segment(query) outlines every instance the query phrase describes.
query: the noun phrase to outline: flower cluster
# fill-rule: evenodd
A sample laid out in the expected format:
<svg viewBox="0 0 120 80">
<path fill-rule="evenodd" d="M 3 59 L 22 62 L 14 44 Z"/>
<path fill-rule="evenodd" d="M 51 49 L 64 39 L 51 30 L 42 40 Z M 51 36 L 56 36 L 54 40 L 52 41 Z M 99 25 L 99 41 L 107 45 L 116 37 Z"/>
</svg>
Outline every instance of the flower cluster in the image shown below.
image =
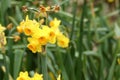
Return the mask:
<svg viewBox="0 0 120 80">
<path fill-rule="evenodd" d="M 26 71 L 24 72 L 20 72 L 18 78 L 17 76 L 17 80 L 43 80 L 43 75 L 41 74 L 35 73 L 33 77 L 29 77 L 28 74 L 28 72 Z M 60 80 L 60 74 L 57 79 L 58 80 Z"/>
<path fill-rule="evenodd" d="M 55 44 L 57 41 L 57 45 L 63 48 L 69 47 L 68 46 L 69 42 L 69 38 L 64 35 L 59 29 L 60 23 L 61 21 L 56 18 L 53 19 L 55 20 L 50 21 L 49 26 L 48 25 L 44 25 L 40 22 L 38 22 L 35 20 L 31 20 L 27 17 L 29 16 L 26 16 L 26 20 L 25 21 L 23 20 L 17 28 L 18 32 L 22 33 L 22 32 L 29 37 L 27 39 L 29 43 L 27 46 L 33 53 L 40 52 L 42 52 L 42 47 L 46 45 L 48 43 Z"/>
<path fill-rule="evenodd" d="M 4 31 L 6 28 L 4 27 L 0 24 L 0 48 L 2 48 L 3 49 L 6 44 L 6 39 Z"/>
</svg>

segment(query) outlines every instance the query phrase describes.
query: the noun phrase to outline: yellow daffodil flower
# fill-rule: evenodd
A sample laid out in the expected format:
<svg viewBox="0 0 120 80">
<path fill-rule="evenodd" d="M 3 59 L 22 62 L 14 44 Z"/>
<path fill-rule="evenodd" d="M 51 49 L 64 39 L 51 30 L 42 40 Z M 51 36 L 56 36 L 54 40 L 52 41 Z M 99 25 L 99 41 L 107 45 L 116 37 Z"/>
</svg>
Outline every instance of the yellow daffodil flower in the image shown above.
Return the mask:
<svg viewBox="0 0 120 80">
<path fill-rule="evenodd" d="M 20 34 L 21 33 L 23 32 L 23 28 L 21 26 L 17 26 L 17 30 Z"/>
<path fill-rule="evenodd" d="M 30 80 L 43 80 L 43 75 L 41 74 L 35 73 L 32 79 Z"/>
<path fill-rule="evenodd" d="M 51 28 L 55 30 L 56 29 L 59 27 L 61 21 L 56 18 L 53 19 L 55 20 L 50 21 L 49 25 L 50 25 Z"/>
<path fill-rule="evenodd" d="M 17 80 L 31 80 L 28 75 L 28 74 L 27 70 L 26 72 L 20 72 L 19 77 L 18 76 Z"/>
<path fill-rule="evenodd" d="M 69 39 L 63 35 L 61 35 L 57 38 L 59 40 L 57 42 L 58 46 L 59 46 L 63 48 L 64 48 L 68 47 L 69 43 Z"/>
<path fill-rule="evenodd" d="M 17 31 L 20 33 L 24 32 L 23 31 L 24 26 L 25 28 L 25 21 L 23 19 L 22 23 L 21 21 L 19 26 L 17 26 Z"/>
<path fill-rule="evenodd" d="M 45 30 L 48 35 L 48 42 L 52 44 L 54 44 L 56 41 L 56 35 L 55 31 L 47 26 L 43 26 L 42 30 L 43 29 L 44 32 Z"/>
<path fill-rule="evenodd" d="M 41 46 L 38 41 L 37 39 L 33 38 L 28 38 L 29 43 L 30 42 L 27 46 L 33 53 L 40 52 L 42 52 L 42 50 Z"/>
<path fill-rule="evenodd" d="M 39 30 L 39 22 L 38 24 L 35 20 L 31 21 L 33 20 L 27 20 L 29 21 L 25 22 L 25 28 L 24 26 L 23 30 L 26 36 L 27 35 L 28 36 L 34 34 L 35 33 L 38 28 Z"/>
<path fill-rule="evenodd" d="M 20 72 L 19 75 L 16 80 L 43 80 L 43 76 L 45 75 L 41 74 L 35 73 L 33 77 L 29 77 L 28 74 L 28 72 L 26 71 L 24 72 Z M 60 74 L 57 78 L 57 80 L 61 80 L 61 76 Z"/>
<path fill-rule="evenodd" d="M 34 20 L 30 20 L 28 16 L 26 16 L 26 20 L 21 22 L 19 26 L 17 27 L 17 31 L 20 33 L 24 32 L 25 34 L 25 35 L 29 36 L 33 34 L 35 34 L 33 33 L 37 31 L 35 30 L 39 28 L 39 23 L 38 22 Z"/>
<path fill-rule="evenodd" d="M 4 27 L 0 24 L 0 33 L 4 31 L 6 28 Z"/>
<path fill-rule="evenodd" d="M 52 44 L 55 44 L 56 40 L 56 36 L 55 32 L 51 30 L 49 33 L 49 35 L 48 42 Z"/>
<path fill-rule="evenodd" d="M 48 41 L 48 32 L 42 29 L 40 29 L 33 35 L 31 36 L 35 38 L 39 41 L 39 43 L 42 45 L 46 45 Z"/>
</svg>

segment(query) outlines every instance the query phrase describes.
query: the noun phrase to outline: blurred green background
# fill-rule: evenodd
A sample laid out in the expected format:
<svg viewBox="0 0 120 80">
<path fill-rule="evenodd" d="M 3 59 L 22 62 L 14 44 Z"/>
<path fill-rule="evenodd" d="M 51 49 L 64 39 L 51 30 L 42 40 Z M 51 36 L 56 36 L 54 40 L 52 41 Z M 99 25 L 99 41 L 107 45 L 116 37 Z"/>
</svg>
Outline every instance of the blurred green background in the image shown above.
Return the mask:
<svg viewBox="0 0 120 80">
<path fill-rule="evenodd" d="M 41 5 L 48 6 L 60 5 L 60 11 L 56 13 L 49 13 L 48 20 L 50 20 L 56 17 L 61 20 L 61 25 L 63 30 L 68 34 L 70 41 L 69 47 L 64 49 L 59 47 L 56 47 L 56 45 L 48 45 L 47 51 L 47 64 L 48 80 L 57 80 L 55 79 L 60 73 L 61 75 L 61 79 L 64 80 L 120 80 L 120 67 L 119 63 L 120 53 L 120 1 L 118 0 L 0 0 L 0 24 L 7 27 L 9 25 L 8 24 L 12 23 L 13 27 L 12 29 L 8 30 L 5 31 L 7 37 L 13 36 L 18 34 L 16 30 L 16 28 L 19 24 L 25 17 L 28 14 L 32 19 L 34 16 L 34 11 L 29 11 L 25 13 L 22 10 L 22 6 L 26 6 L 30 8 L 37 8 Z M 31 75 L 34 71 L 38 71 L 40 74 L 38 64 L 39 64 L 38 55 L 33 53 L 27 49 L 26 44 L 27 46 L 27 41 L 25 36 L 23 35 L 19 35 L 21 39 L 15 43 L 13 39 L 7 38 L 7 44 L 5 47 L 6 51 L 4 55 L 1 49 L 0 58 L 0 80 L 15 80 L 18 75 L 20 71 L 28 71 Z"/>
</svg>

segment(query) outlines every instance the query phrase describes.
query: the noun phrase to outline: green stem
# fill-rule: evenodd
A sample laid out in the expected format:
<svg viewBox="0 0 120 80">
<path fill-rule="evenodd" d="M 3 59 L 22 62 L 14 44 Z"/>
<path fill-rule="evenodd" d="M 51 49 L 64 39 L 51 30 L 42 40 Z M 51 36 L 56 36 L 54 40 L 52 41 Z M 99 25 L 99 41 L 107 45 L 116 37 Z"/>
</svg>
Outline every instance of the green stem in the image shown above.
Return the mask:
<svg viewBox="0 0 120 80">
<path fill-rule="evenodd" d="M 103 70 L 104 68 L 104 63 L 103 58 L 102 49 L 100 48 L 102 48 L 101 44 L 98 48 L 98 52 L 100 57 L 99 63 L 100 61 L 98 71 L 98 80 L 104 80 Z"/>
<path fill-rule="evenodd" d="M 46 52 L 45 54 L 41 54 L 40 56 L 41 60 L 41 64 L 42 72 L 44 80 L 48 80 L 48 76 L 47 67 L 47 57 Z"/>
<path fill-rule="evenodd" d="M 70 80 L 68 77 L 65 67 L 63 61 L 62 53 L 61 53 L 59 48 L 57 46 L 57 49 L 55 55 L 57 63 L 61 71 L 62 75 L 62 79 L 65 80 Z"/>
<path fill-rule="evenodd" d="M 65 65 L 67 73 L 69 77 L 69 80 L 76 80 L 75 73 L 74 63 L 71 56 L 70 48 L 67 49 L 66 60 L 64 61 L 66 61 Z M 69 64 L 69 68 L 68 66 Z"/>
<path fill-rule="evenodd" d="M 76 19 L 75 21 L 76 15 L 76 11 L 77 7 L 76 9 L 77 5 L 77 2 L 74 2 L 73 7 L 73 16 L 72 27 L 71 32 L 70 39 L 71 41 L 73 36 L 75 24 Z"/>
<path fill-rule="evenodd" d="M 82 58 L 83 44 L 83 34 L 84 30 L 83 29 L 84 23 L 85 11 L 87 2 L 88 1 L 84 0 L 83 9 L 82 15 L 80 21 L 80 34 L 78 40 L 78 44 L 79 58 L 77 60 L 77 66 L 76 64 L 77 68 L 76 71 L 77 69 L 76 74 L 76 79 L 79 80 L 83 80 L 82 71 L 83 68 L 82 65 L 83 67 L 82 62 Z"/>
<path fill-rule="evenodd" d="M 47 52 L 46 48 L 48 47 L 44 46 L 43 48 L 44 50 L 40 53 L 38 53 L 38 72 L 43 74 L 43 80 L 48 80 L 48 73 L 47 68 L 48 70 L 47 65 L 47 55 L 46 50 Z"/>
<path fill-rule="evenodd" d="M 44 80 L 48 80 L 48 76 L 47 65 L 47 56 L 46 52 L 41 52 L 43 53 L 38 53 L 38 72 L 43 74 L 43 78 Z"/>
<path fill-rule="evenodd" d="M 38 73 L 42 73 L 41 68 L 41 61 L 40 57 L 41 55 L 40 54 L 42 53 L 38 53 L 37 56 L 37 63 L 38 61 L 37 65 L 38 69 Z"/>
<path fill-rule="evenodd" d="M 113 60 L 113 61 L 109 70 L 108 76 L 106 80 L 113 80 L 113 77 L 115 69 L 116 63 L 117 55 L 116 55 Z"/>
<path fill-rule="evenodd" d="M 38 65 L 39 69 L 41 68 L 41 71 L 43 75 L 43 79 L 46 80 L 48 80 L 48 76 L 47 65 L 47 56 L 46 52 L 44 52 L 39 55 L 40 57 L 41 65 Z"/>
</svg>

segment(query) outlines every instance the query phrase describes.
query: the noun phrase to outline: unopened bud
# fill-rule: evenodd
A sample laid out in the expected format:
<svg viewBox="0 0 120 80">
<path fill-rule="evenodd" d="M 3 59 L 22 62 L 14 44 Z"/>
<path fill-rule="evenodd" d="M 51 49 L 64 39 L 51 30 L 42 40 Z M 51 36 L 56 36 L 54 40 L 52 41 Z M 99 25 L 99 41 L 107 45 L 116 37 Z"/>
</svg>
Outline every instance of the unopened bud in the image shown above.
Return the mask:
<svg viewBox="0 0 120 80">
<path fill-rule="evenodd" d="M 9 30 L 13 28 L 13 24 L 11 23 L 7 25 L 7 29 Z"/>
<path fill-rule="evenodd" d="M 23 12 L 27 12 L 28 10 L 27 6 L 22 6 L 22 10 Z"/>
<path fill-rule="evenodd" d="M 20 36 L 16 35 L 17 36 L 13 36 L 15 42 L 16 42 L 21 39 Z"/>
<path fill-rule="evenodd" d="M 46 12 L 46 8 L 42 5 L 40 5 L 40 11 L 42 12 Z"/>
<path fill-rule="evenodd" d="M 39 21 L 40 25 L 44 23 L 44 19 L 42 19 Z"/>
<path fill-rule="evenodd" d="M 60 6 L 56 5 L 54 8 L 54 12 L 58 12 L 60 10 Z"/>
</svg>

